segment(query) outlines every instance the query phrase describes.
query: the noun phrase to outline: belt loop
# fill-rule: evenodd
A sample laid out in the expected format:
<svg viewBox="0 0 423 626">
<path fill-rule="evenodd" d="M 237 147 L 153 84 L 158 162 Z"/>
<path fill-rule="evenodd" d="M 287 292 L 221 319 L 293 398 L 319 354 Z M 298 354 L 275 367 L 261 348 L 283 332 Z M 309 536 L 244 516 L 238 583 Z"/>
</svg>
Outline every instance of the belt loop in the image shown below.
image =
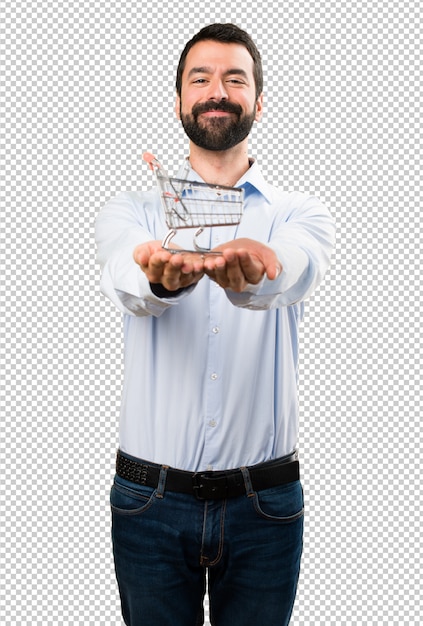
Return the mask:
<svg viewBox="0 0 423 626">
<path fill-rule="evenodd" d="M 247 467 L 241 467 L 240 469 L 243 475 L 246 493 L 247 493 L 247 497 L 253 497 L 255 494 L 253 489 L 251 480 L 250 473 Z"/>
<path fill-rule="evenodd" d="M 161 465 L 160 472 L 156 495 L 157 498 L 163 498 L 164 496 L 165 487 L 166 483 L 167 473 L 169 466 L 165 465 Z"/>
</svg>

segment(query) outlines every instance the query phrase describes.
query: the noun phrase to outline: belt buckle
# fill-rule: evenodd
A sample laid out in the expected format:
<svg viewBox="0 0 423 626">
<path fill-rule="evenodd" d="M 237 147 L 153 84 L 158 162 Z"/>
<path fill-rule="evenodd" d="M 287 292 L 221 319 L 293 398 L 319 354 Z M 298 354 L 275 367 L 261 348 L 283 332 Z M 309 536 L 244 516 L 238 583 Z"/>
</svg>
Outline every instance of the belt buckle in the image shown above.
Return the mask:
<svg viewBox="0 0 423 626">
<path fill-rule="evenodd" d="M 197 500 L 224 499 L 227 495 L 228 487 L 226 477 L 213 477 L 212 475 L 205 473 L 195 473 L 192 477 L 192 482 L 194 494 Z"/>
</svg>

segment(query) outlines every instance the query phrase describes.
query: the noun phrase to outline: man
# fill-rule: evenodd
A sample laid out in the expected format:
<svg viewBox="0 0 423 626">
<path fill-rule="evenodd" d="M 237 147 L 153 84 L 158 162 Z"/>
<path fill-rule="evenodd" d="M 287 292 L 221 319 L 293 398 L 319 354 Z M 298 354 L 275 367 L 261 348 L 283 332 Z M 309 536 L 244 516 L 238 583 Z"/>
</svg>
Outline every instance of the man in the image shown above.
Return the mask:
<svg viewBox="0 0 423 626">
<path fill-rule="evenodd" d="M 244 213 L 240 225 L 205 229 L 202 243 L 221 254 L 171 253 L 160 244 L 167 230 L 157 189 L 146 193 L 122 193 L 99 213 L 96 228 L 99 259 L 103 267 L 101 289 L 124 313 L 125 369 L 116 475 L 111 494 L 113 551 L 124 620 L 130 626 L 192 626 L 202 624 L 206 574 L 208 569 L 210 618 L 214 626 L 272 626 L 288 624 L 295 597 L 302 549 L 303 501 L 296 447 L 298 423 L 297 390 L 298 326 L 302 317 L 303 301 L 315 290 L 328 266 L 334 235 L 333 218 L 316 198 L 280 191 L 266 183 L 255 160 L 248 157 L 248 133 L 263 115 L 262 72 L 260 55 L 248 34 L 232 24 L 214 24 L 201 30 L 183 49 L 177 73 L 176 113 L 190 140 L 189 158 L 183 163 L 177 178 L 244 188 Z M 183 249 L 191 245 L 192 229 L 179 232 L 174 242 Z"/>
</svg>

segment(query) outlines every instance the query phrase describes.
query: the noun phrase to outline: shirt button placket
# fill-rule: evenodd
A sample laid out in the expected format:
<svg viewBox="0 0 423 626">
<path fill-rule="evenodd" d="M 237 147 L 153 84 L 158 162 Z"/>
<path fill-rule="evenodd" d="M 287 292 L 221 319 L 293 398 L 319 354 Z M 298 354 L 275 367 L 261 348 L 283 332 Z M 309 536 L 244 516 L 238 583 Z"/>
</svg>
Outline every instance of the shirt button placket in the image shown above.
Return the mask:
<svg viewBox="0 0 423 626">
<path fill-rule="evenodd" d="M 211 282 L 210 289 L 209 327 L 208 348 L 208 382 L 206 386 L 205 442 L 204 453 L 203 459 L 206 466 L 214 466 L 218 459 L 219 455 L 218 449 L 219 433 L 219 424 L 222 412 L 221 379 L 222 373 L 219 368 L 221 362 L 220 351 L 222 347 L 222 336 L 220 323 L 221 303 L 222 294 L 220 292 L 220 286 L 218 291 L 211 289 L 215 283 Z"/>
</svg>

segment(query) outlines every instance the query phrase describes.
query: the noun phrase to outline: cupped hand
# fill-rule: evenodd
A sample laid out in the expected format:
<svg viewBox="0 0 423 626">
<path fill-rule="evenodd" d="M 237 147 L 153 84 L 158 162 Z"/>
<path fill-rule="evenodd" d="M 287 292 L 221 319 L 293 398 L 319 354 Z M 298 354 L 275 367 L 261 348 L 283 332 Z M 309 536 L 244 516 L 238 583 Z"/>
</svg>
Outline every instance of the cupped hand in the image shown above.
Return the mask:
<svg viewBox="0 0 423 626">
<path fill-rule="evenodd" d="M 172 253 L 163 248 L 161 241 L 150 241 L 136 247 L 133 253 L 134 260 L 145 274 L 151 284 L 161 284 L 166 289 L 170 291 L 174 291 L 197 283 L 204 276 L 204 264 L 202 256 L 197 253 Z"/>
<path fill-rule="evenodd" d="M 220 245 L 212 251 L 221 253 L 217 255 L 207 255 L 204 262 L 204 272 L 212 279 L 224 288 L 228 288 L 236 292 L 243 292 L 249 284 L 258 284 L 265 274 L 270 281 L 276 279 L 282 271 L 281 265 L 274 251 L 266 245 L 252 239 L 242 238 Z"/>
</svg>

